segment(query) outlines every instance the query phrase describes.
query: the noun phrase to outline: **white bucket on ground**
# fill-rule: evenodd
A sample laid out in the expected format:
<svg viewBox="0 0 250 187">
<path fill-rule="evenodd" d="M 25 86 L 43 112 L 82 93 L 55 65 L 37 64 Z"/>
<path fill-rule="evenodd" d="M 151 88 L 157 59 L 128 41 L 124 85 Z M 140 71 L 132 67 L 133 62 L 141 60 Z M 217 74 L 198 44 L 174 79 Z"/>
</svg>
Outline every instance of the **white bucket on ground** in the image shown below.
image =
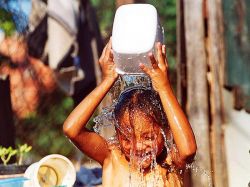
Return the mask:
<svg viewBox="0 0 250 187">
<path fill-rule="evenodd" d="M 65 157 L 61 155 L 56 154 L 52 154 L 47 156 L 43 158 L 38 162 L 35 163 L 28 167 L 26 171 L 25 172 L 24 177 L 28 178 L 29 180 L 25 182 L 23 186 L 26 187 L 50 187 L 59 186 L 72 187 L 76 179 L 76 172 L 74 167 L 70 160 Z"/>
<path fill-rule="evenodd" d="M 127 4 L 119 7 L 116 12 L 113 25 L 112 36 L 112 46 L 114 53 L 114 60 L 116 64 L 116 71 L 120 74 L 139 74 L 143 73 L 139 67 L 139 63 L 142 63 L 148 66 L 152 66 L 147 56 L 149 52 L 155 52 L 155 43 L 159 42 L 163 43 L 164 36 L 164 32 L 162 27 L 161 27 L 156 8 L 149 4 Z"/>
</svg>

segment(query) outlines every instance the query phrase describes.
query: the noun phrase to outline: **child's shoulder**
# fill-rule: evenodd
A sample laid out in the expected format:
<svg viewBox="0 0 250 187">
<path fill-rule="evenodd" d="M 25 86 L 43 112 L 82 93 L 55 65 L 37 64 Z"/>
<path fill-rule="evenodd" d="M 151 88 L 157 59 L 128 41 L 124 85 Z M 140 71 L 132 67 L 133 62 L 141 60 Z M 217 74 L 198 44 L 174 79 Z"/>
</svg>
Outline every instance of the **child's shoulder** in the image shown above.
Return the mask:
<svg viewBox="0 0 250 187">
<path fill-rule="evenodd" d="M 122 152 L 119 146 L 120 145 L 115 144 L 117 143 L 111 143 L 113 144 L 109 144 L 109 148 L 110 152 L 109 157 L 108 156 L 107 161 L 114 163 L 112 164 L 117 164 L 119 161 L 119 163 L 122 162 L 126 163 L 127 161 L 124 154 Z"/>
</svg>

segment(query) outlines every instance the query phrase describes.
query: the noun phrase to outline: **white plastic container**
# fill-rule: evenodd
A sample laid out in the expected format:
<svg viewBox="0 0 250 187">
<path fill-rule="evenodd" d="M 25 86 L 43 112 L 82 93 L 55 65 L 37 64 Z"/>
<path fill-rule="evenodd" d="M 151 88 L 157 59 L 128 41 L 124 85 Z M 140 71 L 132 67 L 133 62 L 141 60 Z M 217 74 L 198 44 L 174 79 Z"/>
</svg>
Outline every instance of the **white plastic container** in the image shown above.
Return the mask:
<svg viewBox="0 0 250 187">
<path fill-rule="evenodd" d="M 76 179 L 76 172 L 74 167 L 70 160 L 65 157 L 61 155 L 56 154 L 52 154 L 47 156 L 43 158 L 38 162 L 35 163 L 28 167 L 26 171 L 25 172 L 24 177 L 28 178 L 29 180 L 25 182 L 24 183 L 23 187 L 46 187 L 59 186 L 72 187 Z"/>
<path fill-rule="evenodd" d="M 116 64 L 116 71 L 120 74 L 139 74 L 143 73 L 139 66 L 139 62 L 149 66 L 151 65 L 147 55 L 150 51 L 154 53 L 155 47 L 155 43 L 159 42 L 163 43 L 164 37 L 164 33 L 163 29 L 160 24 L 156 8 L 149 4 L 127 4 L 119 7 L 116 12 L 113 25 L 112 36 L 112 46 L 114 53 L 114 60 Z"/>
</svg>

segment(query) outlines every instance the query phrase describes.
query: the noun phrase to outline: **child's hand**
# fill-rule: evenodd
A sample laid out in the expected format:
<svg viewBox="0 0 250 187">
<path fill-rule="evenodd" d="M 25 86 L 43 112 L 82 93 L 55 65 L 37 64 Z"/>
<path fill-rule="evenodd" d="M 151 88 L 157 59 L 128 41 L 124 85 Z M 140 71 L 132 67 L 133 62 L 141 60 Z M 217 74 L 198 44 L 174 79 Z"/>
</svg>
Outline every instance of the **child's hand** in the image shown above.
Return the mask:
<svg viewBox="0 0 250 187">
<path fill-rule="evenodd" d="M 117 79 L 118 75 L 115 70 L 115 65 L 113 57 L 113 55 L 111 47 L 111 38 L 103 50 L 102 54 L 99 60 L 99 63 L 101 67 L 103 78 L 103 80 L 108 79 L 110 79 L 114 81 Z"/>
<path fill-rule="evenodd" d="M 153 86 L 155 90 L 156 91 L 158 92 L 170 86 L 170 83 L 168 77 L 168 64 L 166 56 L 166 47 L 160 43 L 158 43 L 156 44 L 157 52 L 157 61 L 155 58 L 153 54 L 151 53 L 148 54 L 149 57 L 151 62 L 152 66 L 151 68 L 145 66 L 144 64 L 140 63 L 140 67 L 145 73 L 149 75 L 152 81 Z"/>
</svg>

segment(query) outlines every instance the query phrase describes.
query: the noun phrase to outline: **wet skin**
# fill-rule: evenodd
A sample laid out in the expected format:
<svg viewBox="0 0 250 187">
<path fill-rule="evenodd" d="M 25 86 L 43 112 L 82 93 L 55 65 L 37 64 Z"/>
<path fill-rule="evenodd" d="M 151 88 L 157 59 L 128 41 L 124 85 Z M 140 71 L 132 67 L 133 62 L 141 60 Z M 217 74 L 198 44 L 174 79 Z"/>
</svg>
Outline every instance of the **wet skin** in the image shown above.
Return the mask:
<svg viewBox="0 0 250 187">
<path fill-rule="evenodd" d="M 102 70 L 103 78 L 101 82 L 71 113 L 65 122 L 63 128 L 64 132 L 79 149 L 87 155 L 100 163 L 103 167 L 103 186 L 110 187 L 129 186 L 130 174 L 130 169 L 128 161 L 130 154 L 130 150 L 134 151 L 138 155 L 142 155 L 152 148 L 152 144 L 158 146 L 156 151 L 159 158 L 164 143 L 163 138 L 160 133 L 160 128 L 157 127 L 152 119 L 147 117 L 138 111 L 134 111 L 133 115 L 122 115 L 124 119 L 122 119 L 120 124 L 123 131 L 118 133 L 118 137 L 120 141 L 122 153 L 119 149 L 110 149 L 109 144 L 102 137 L 95 133 L 91 132 L 85 128 L 96 109 L 113 85 L 117 79 L 118 75 L 115 70 L 115 65 L 112 52 L 111 40 L 104 49 L 99 62 Z M 172 165 L 179 169 L 185 168 L 185 164 L 191 162 L 196 152 L 196 141 L 192 129 L 173 92 L 168 77 L 168 65 L 166 55 L 166 46 L 162 45 L 158 43 L 155 57 L 152 53 L 148 54 L 152 66 L 146 66 L 140 63 L 140 68 L 151 78 L 153 88 L 159 94 L 163 109 L 168 119 L 169 128 L 172 132 L 177 151 L 170 152 L 168 156 Z M 157 164 L 156 169 L 162 177 L 161 186 L 173 187 L 180 186 L 181 180 L 175 177 L 169 177 L 175 174 L 174 172 L 168 173 L 166 169 Z M 142 163 L 142 168 L 148 168 L 153 159 L 150 158 Z M 144 180 L 145 182 L 152 181 L 152 186 L 154 186 L 155 175 Z M 153 143 L 149 143 L 147 139 L 149 133 L 150 139 L 154 139 Z M 135 185 L 139 186 L 141 180 L 139 177 Z M 152 130 L 159 136 L 153 137 Z M 127 136 L 129 140 L 126 140 Z"/>
<path fill-rule="evenodd" d="M 153 162 L 154 155 L 153 157 L 154 153 L 156 158 L 162 151 L 164 147 L 164 139 L 162 133 L 161 135 L 161 130 L 160 125 L 155 122 L 152 117 L 139 110 L 135 110 L 131 113 L 127 109 L 121 117 L 120 116 L 119 125 L 117 131 L 118 139 L 120 143 L 121 149 L 125 156 L 128 161 L 132 159 L 134 166 L 138 167 L 142 169 L 147 169 Z"/>
</svg>

